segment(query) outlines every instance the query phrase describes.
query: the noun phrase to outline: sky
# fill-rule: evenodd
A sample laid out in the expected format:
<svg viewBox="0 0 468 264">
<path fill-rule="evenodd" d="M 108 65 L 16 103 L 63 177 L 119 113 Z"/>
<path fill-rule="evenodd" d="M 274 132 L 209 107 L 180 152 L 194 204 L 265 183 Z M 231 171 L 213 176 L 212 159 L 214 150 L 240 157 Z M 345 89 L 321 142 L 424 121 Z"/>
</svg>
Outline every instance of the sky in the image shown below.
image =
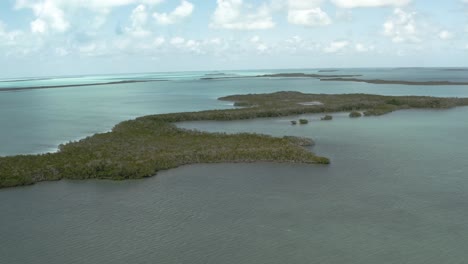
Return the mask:
<svg viewBox="0 0 468 264">
<path fill-rule="evenodd" d="M 459 67 L 468 66 L 468 0 L 0 0 L 0 78 L 38 76 L 177 71 L 254 69 L 385 67 Z"/>
</svg>

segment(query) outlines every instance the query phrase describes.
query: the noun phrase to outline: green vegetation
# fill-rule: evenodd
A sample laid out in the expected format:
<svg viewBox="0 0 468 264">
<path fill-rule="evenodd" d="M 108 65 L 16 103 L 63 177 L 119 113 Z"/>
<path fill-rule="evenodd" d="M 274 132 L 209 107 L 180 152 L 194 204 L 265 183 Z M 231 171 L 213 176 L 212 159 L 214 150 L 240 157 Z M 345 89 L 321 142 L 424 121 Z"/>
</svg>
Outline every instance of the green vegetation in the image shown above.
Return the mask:
<svg viewBox="0 0 468 264">
<path fill-rule="evenodd" d="M 358 118 L 362 116 L 361 112 L 355 111 L 353 111 L 348 115 L 352 118 Z"/>
<path fill-rule="evenodd" d="M 375 79 L 371 80 L 369 79 L 347 78 L 343 78 L 343 76 L 339 77 L 337 77 L 327 78 L 320 77 L 321 82 L 322 81 L 339 81 L 354 82 L 358 82 L 374 84 L 387 84 L 410 85 L 431 86 L 452 85 L 468 85 L 468 82 L 463 82 L 441 81 L 414 81 L 392 80 L 385 80 Z"/>
<path fill-rule="evenodd" d="M 306 119 L 299 119 L 299 123 L 302 125 L 307 124 L 310 122 Z"/>
<path fill-rule="evenodd" d="M 292 125 L 297 125 L 297 121 L 294 120 L 292 121 L 291 122 Z"/>
<path fill-rule="evenodd" d="M 252 107 L 253 105 L 251 103 L 247 102 L 234 102 L 233 106 L 234 105 L 236 107 Z"/>
<path fill-rule="evenodd" d="M 334 117 L 330 115 L 326 115 L 320 119 L 323 121 L 331 121 L 333 118 Z"/>
<path fill-rule="evenodd" d="M 231 135 L 219 133 L 209 133 L 187 130 L 178 128 L 173 124 L 159 120 L 153 116 L 120 123 L 109 133 L 97 134 L 77 142 L 68 143 L 60 146 L 60 151 L 52 154 L 19 156 L 0 158 L 0 187 L 6 187 L 29 184 L 40 181 L 65 179 L 89 179 L 93 178 L 118 180 L 127 179 L 136 179 L 155 175 L 157 171 L 173 168 L 186 164 L 201 163 L 238 162 L 272 161 L 276 162 L 329 163 L 328 159 L 316 156 L 308 150 L 304 148 L 310 140 L 294 138 L 279 138 L 263 135 L 242 133 Z"/>
<path fill-rule="evenodd" d="M 468 105 L 468 98 L 441 98 L 410 96 L 398 97 L 358 94 L 331 95 L 317 94 L 305 94 L 297 92 L 280 92 L 269 94 L 234 95 L 222 98 L 220 100 L 249 103 L 253 107 L 221 110 L 152 115 L 123 122 L 115 126 L 111 132 L 98 134 L 79 141 L 61 145 L 57 153 L 38 155 L 24 155 L 9 157 L 0 157 L 0 187 L 7 187 L 31 184 L 41 181 L 67 179 L 137 179 L 154 175 L 159 171 L 177 167 L 182 165 L 198 163 L 233 162 L 250 162 L 263 161 L 328 164 L 330 160 L 315 155 L 303 146 L 313 145 L 313 141 L 289 137 L 280 138 L 263 135 L 242 133 L 235 134 L 209 133 L 182 129 L 175 126 L 175 122 L 204 120 L 223 121 L 298 115 L 310 113 L 328 113 L 348 111 L 365 111 L 366 115 L 379 115 L 402 109 L 420 108 L 441 109 Z M 304 105 L 300 103 L 315 101 L 323 103 L 322 105 Z"/>
</svg>

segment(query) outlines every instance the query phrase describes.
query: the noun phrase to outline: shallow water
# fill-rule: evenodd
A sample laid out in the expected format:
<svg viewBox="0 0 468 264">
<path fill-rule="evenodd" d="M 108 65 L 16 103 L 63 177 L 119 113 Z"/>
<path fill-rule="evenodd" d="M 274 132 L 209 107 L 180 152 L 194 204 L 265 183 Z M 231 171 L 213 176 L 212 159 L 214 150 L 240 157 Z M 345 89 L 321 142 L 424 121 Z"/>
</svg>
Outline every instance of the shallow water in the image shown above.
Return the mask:
<svg viewBox="0 0 468 264">
<path fill-rule="evenodd" d="M 97 181 L 66 181 L 43 183 L 28 187 L 0 190 L 0 234 L 0 263 L 306 263 L 463 263 L 468 257 L 468 210 L 468 162 L 468 107 L 443 111 L 399 111 L 383 117 L 354 119 L 338 114 L 332 122 L 315 121 L 320 116 L 308 115 L 312 122 L 306 126 L 290 126 L 287 118 L 229 122 L 191 122 L 180 125 L 187 128 L 201 128 L 211 131 L 245 131 L 283 135 L 312 136 L 318 141 L 313 151 L 332 158 L 331 166 L 288 164 L 227 164 L 187 166 L 161 173 L 155 177 L 143 180 L 119 182 Z"/>
<path fill-rule="evenodd" d="M 135 181 L 65 181 L 41 183 L 32 186 L 0 190 L 0 263 L 12 264 L 113 263 L 248 263 L 314 263 L 337 264 L 414 263 L 418 264 L 463 263 L 468 259 L 468 182 L 468 107 L 436 111 L 422 110 L 398 111 L 385 116 L 351 119 L 344 113 L 334 114 L 334 121 L 319 121 L 320 115 L 224 122 L 188 122 L 179 124 L 185 128 L 233 133 L 239 131 L 271 134 L 276 136 L 291 135 L 310 137 L 317 140 L 313 152 L 332 158 L 330 166 L 273 163 L 196 165 L 183 167 L 159 173 L 156 177 Z M 0 127 L 0 155 L 29 152 L 42 152 L 68 140 L 108 129 L 116 122 L 143 114 L 227 107 L 231 106 L 215 99 L 226 94 L 288 90 L 331 93 L 362 92 L 385 94 L 419 94 L 439 96 L 468 96 L 468 87 L 448 87 L 385 86 L 353 83 L 323 83 L 307 79 L 262 80 L 256 79 L 211 81 L 176 81 L 156 84 L 144 83 L 115 86 L 87 87 L 0 93 L 1 124 L 8 124 Z M 303 117 L 310 119 L 310 124 L 302 126 L 291 126 L 289 121 Z"/>
<path fill-rule="evenodd" d="M 312 93 L 365 93 L 389 95 L 426 95 L 444 97 L 468 97 L 468 86 L 426 86 L 380 85 L 350 82 L 321 82 L 317 79 L 303 78 L 286 78 L 264 79 L 254 78 L 211 80 L 199 80 L 199 78 L 211 74 L 220 74 L 209 72 L 168 73 L 98 76 L 87 76 L 71 78 L 56 78 L 26 82 L 0 82 L 0 87 L 9 87 L 12 83 L 22 86 L 37 86 L 55 84 L 62 82 L 66 84 L 102 82 L 131 79 L 160 78 L 171 80 L 166 82 L 134 83 L 94 86 L 0 92 L 0 156 L 48 152 L 55 151 L 60 144 L 109 130 L 116 124 L 122 121 L 149 114 L 229 108 L 233 104 L 217 101 L 218 97 L 235 94 L 262 93 L 290 90 Z M 431 80 L 435 79 L 461 81 L 468 78 L 464 71 L 449 71 L 442 69 L 341 69 L 336 72 L 324 73 L 320 74 L 362 74 L 366 78 L 372 78 L 416 80 Z M 273 71 L 260 71 L 226 72 L 228 76 L 233 75 L 246 76 L 278 72 L 306 72 L 317 73 L 319 70 L 277 70 Z"/>
</svg>

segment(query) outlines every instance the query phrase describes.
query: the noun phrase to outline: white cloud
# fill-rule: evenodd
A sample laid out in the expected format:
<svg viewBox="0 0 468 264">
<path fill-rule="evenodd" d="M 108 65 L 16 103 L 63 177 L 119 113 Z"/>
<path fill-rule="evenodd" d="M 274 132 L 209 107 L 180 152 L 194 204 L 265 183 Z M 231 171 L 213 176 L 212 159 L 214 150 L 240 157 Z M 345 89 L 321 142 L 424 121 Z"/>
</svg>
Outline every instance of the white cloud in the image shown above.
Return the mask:
<svg viewBox="0 0 468 264">
<path fill-rule="evenodd" d="M 86 9 L 99 14 L 92 26 L 93 27 L 97 27 L 102 26 L 106 20 L 106 16 L 114 7 L 125 6 L 135 4 L 140 4 L 155 5 L 160 3 L 164 0 L 15 0 L 15 9 L 23 9 L 27 8 L 32 10 L 35 15 L 35 17 L 31 23 L 31 31 L 35 33 L 39 33 L 43 34 L 49 32 L 55 32 L 62 33 L 68 31 L 72 25 L 70 23 L 72 15 L 79 9 Z"/>
<path fill-rule="evenodd" d="M 181 37 L 175 37 L 171 39 L 170 42 L 171 44 L 175 46 L 184 44 L 185 43 L 185 39 Z"/>
<path fill-rule="evenodd" d="M 368 52 L 371 51 L 375 50 L 375 47 L 372 45 L 366 45 L 361 43 L 357 43 L 356 45 L 355 43 L 355 50 L 360 53 Z"/>
<path fill-rule="evenodd" d="M 272 18 L 273 8 L 265 4 L 258 7 L 254 7 L 243 2 L 243 0 L 217 0 L 217 6 L 212 18 L 212 22 L 210 26 L 215 28 L 219 28 L 241 30 L 250 30 L 269 29 L 274 27 L 275 25 Z"/>
<path fill-rule="evenodd" d="M 196 40 L 188 40 L 185 45 L 185 49 L 192 52 L 197 53 L 203 53 L 203 50 L 202 52 L 201 47 L 202 43 Z"/>
<path fill-rule="evenodd" d="M 125 28 L 125 31 L 130 34 L 136 37 L 145 37 L 151 35 L 151 32 L 145 28 L 148 21 L 148 14 L 146 6 L 142 4 L 140 4 L 133 10 L 130 17 L 131 25 L 131 26 Z"/>
<path fill-rule="evenodd" d="M 250 40 L 250 42 L 254 43 L 258 43 L 260 41 L 260 37 L 258 36 L 253 36 Z"/>
<path fill-rule="evenodd" d="M 166 41 L 164 37 L 158 37 L 154 39 L 153 44 L 156 46 L 154 47 L 159 47 L 163 45 Z"/>
<path fill-rule="evenodd" d="M 440 39 L 444 40 L 448 40 L 453 38 L 454 36 L 455 35 L 451 32 L 446 30 L 441 30 L 443 31 L 440 31 L 438 35 Z"/>
<path fill-rule="evenodd" d="M 194 5 L 188 1 L 182 0 L 181 4 L 177 7 L 170 13 L 160 13 L 154 12 L 153 16 L 156 20 L 158 24 L 168 25 L 177 23 L 188 17 L 192 14 L 194 9 Z"/>
<path fill-rule="evenodd" d="M 69 22 L 65 18 L 65 13 L 57 5 L 54 0 L 47 0 L 32 4 L 27 7 L 31 8 L 36 16 L 36 18 L 31 24 L 31 31 L 34 33 L 46 33 L 50 29 L 57 32 L 64 32 L 68 30 L 70 26 Z"/>
<path fill-rule="evenodd" d="M 263 41 L 262 40 L 259 36 L 254 36 L 249 39 L 250 44 L 254 47 L 253 48 L 259 53 L 265 53 L 269 51 L 270 47 Z"/>
<path fill-rule="evenodd" d="M 101 56 L 110 54 L 111 52 L 106 42 L 102 41 L 97 41 L 99 42 L 93 42 L 78 46 L 77 49 L 80 54 L 83 55 L 92 57 L 97 56 Z"/>
<path fill-rule="evenodd" d="M 66 49 L 62 47 L 58 47 L 56 48 L 55 49 L 55 53 L 59 56 L 64 57 L 62 56 L 67 56 L 69 53 L 70 52 Z"/>
<path fill-rule="evenodd" d="M 41 34 L 46 32 L 48 27 L 46 22 L 43 20 L 39 18 L 30 23 L 31 32 L 34 33 L 39 33 Z"/>
<path fill-rule="evenodd" d="M 350 45 L 349 41 L 333 41 L 326 46 L 323 51 L 326 53 L 336 53 L 342 51 L 348 46 Z"/>
<path fill-rule="evenodd" d="M 156 5 L 164 1 L 162 0 L 38 0 L 16 0 L 16 5 L 14 6 L 18 9 L 25 8 L 30 8 L 38 2 L 49 2 L 59 8 L 64 9 L 70 9 L 72 10 L 81 8 L 90 10 L 98 12 L 109 12 L 112 8 L 130 5 L 138 4 Z"/>
<path fill-rule="evenodd" d="M 296 36 L 291 37 L 284 40 L 284 43 L 280 43 L 279 47 L 278 47 L 281 53 L 284 51 L 294 54 L 306 52 L 315 51 L 319 49 L 320 48 L 318 44 L 314 42 L 306 40 L 301 37 L 296 35 Z"/>
<path fill-rule="evenodd" d="M 22 35 L 22 32 L 18 31 L 7 31 L 5 24 L 1 21 L 0 22 L 0 46 L 5 45 L 14 45 L 16 42 L 19 36 Z"/>
<path fill-rule="evenodd" d="M 214 38 L 202 40 L 190 39 L 186 39 L 182 37 L 175 37 L 169 40 L 169 44 L 170 44 L 169 48 L 166 52 L 180 52 L 196 54 L 212 54 L 217 55 L 220 51 L 226 49 L 222 39 L 218 38 Z"/>
<path fill-rule="evenodd" d="M 339 52 L 343 50 L 351 44 L 347 41 L 335 41 L 330 43 L 324 48 L 324 52 L 329 53 L 335 53 Z"/>
<path fill-rule="evenodd" d="M 322 26 L 331 24 L 331 20 L 327 13 L 324 12 L 319 6 L 321 2 L 320 0 L 288 0 L 288 22 L 292 24 L 298 25 L 311 26 Z"/>
<path fill-rule="evenodd" d="M 331 0 L 337 7 L 343 8 L 347 8 L 368 7 L 373 7 L 392 6 L 404 6 L 410 3 L 413 0 Z"/>
<path fill-rule="evenodd" d="M 261 43 L 259 44 L 258 44 L 256 48 L 258 52 L 263 53 L 267 52 L 269 49 L 269 47 L 265 44 Z"/>
<path fill-rule="evenodd" d="M 386 36 L 391 38 L 393 42 L 397 43 L 408 42 L 421 42 L 419 35 L 422 33 L 418 31 L 416 20 L 415 17 L 417 13 L 411 12 L 406 12 L 400 8 L 396 8 L 393 13 L 393 16 L 386 21 L 383 26 L 383 34 Z"/>
</svg>

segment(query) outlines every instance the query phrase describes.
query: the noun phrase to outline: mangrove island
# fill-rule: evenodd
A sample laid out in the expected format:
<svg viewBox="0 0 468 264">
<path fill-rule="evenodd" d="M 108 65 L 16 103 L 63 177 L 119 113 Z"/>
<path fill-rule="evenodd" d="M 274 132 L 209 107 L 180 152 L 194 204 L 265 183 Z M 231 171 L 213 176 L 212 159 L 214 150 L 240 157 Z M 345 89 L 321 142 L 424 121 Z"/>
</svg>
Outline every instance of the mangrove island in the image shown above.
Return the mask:
<svg viewBox="0 0 468 264">
<path fill-rule="evenodd" d="M 365 116 L 382 115 L 397 110 L 414 108 L 443 109 L 468 105 L 468 98 L 441 98 L 417 96 L 385 96 L 362 94 L 343 94 L 339 95 L 307 94 L 296 92 L 278 92 L 267 94 L 236 95 L 219 98 L 219 100 L 234 102 L 236 106 L 246 106 L 232 109 L 152 115 L 137 118 L 117 124 L 110 132 L 97 134 L 78 141 L 60 145 L 58 152 L 36 155 L 22 155 L 6 157 L 0 157 L 0 188 L 32 184 L 36 182 L 65 179 L 110 179 L 114 180 L 135 179 L 153 176 L 159 171 L 174 168 L 182 165 L 200 163 L 239 162 L 256 162 L 260 161 L 323 164 L 328 164 L 330 159 L 313 154 L 307 146 L 314 145 L 311 139 L 291 137 L 274 137 L 265 135 L 244 133 L 232 134 L 203 132 L 178 128 L 175 123 L 186 121 L 223 121 L 299 115 L 303 114 L 363 111 Z M 307 102 L 320 102 L 320 104 L 307 104 Z"/>
</svg>

